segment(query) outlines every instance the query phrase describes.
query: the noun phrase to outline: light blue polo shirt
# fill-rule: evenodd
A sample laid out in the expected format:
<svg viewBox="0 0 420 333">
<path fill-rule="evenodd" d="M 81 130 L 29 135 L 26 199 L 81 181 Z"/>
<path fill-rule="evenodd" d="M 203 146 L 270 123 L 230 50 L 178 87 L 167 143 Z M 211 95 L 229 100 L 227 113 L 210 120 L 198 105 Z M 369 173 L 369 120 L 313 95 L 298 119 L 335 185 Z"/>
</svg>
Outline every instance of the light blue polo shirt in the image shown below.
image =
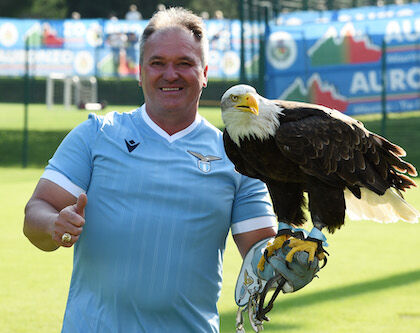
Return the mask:
<svg viewBox="0 0 420 333">
<path fill-rule="evenodd" d="M 200 116 L 187 129 L 170 136 L 155 124 L 148 116 L 144 106 L 129 113 L 112 112 L 104 116 L 91 115 L 65 138 L 46 168 L 42 177 L 51 180 L 76 196 L 86 191 L 88 198 L 85 214 L 86 222 L 82 235 L 74 247 L 74 265 L 62 332 L 184 332 L 219 332 L 219 320 L 216 304 L 220 293 L 222 278 L 222 258 L 229 229 L 235 234 L 277 225 L 265 185 L 259 181 L 241 175 L 235 171 L 224 150 L 222 133 Z"/>
</svg>

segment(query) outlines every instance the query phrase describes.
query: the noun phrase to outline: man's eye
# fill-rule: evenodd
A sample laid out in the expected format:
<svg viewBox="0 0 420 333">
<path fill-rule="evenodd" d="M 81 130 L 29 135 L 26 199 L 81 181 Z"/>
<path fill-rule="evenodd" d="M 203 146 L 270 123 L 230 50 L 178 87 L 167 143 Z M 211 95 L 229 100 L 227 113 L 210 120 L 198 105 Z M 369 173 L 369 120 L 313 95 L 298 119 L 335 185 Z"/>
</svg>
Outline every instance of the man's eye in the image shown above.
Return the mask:
<svg viewBox="0 0 420 333">
<path fill-rule="evenodd" d="M 157 61 L 155 61 L 150 64 L 153 66 L 163 66 L 163 62 Z"/>
<path fill-rule="evenodd" d="M 183 67 L 190 67 L 191 65 L 191 63 L 187 62 L 181 62 L 179 65 Z"/>
</svg>

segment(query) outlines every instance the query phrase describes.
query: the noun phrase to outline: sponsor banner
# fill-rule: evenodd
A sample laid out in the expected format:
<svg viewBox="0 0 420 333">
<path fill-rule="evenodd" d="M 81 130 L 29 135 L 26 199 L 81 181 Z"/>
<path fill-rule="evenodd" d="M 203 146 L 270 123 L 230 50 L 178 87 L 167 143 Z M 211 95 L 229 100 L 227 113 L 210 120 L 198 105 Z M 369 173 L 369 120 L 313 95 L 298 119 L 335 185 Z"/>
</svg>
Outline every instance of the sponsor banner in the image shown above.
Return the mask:
<svg viewBox="0 0 420 333">
<path fill-rule="evenodd" d="M 241 27 L 240 20 L 209 20 L 205 21 L 208 34 L 210 52 L 208 61 L 209 65 L 208 74 L 209 78 L 222 79 L 239 79 L 240 71 Z M 245 70 L 248 78 L 255 78 L 258 72 L 257 68 L 259 56 L 259 42 L 260 44 L 259 35 L 263 26 L 256 23 L 245 22 L 243 27 L 244 31 L 244 42 L 245 48 L 244 52 L 245 64 Z"/>
<path fill-rule="evenodd" d="M 28 53 L 21 49 L 12 49 L 8 50 L 0 49 L 0 74 L 11 76 L 23 76 L 25 73 L 25 61 L 28 57 L 29 67 L 29 72 L 31 76 L 47 76 L 53 73 L 59 73 L 68 76 L 76 75 L 87 76 L 95 75 L 95 56 L 93 51 L 89 50 L 52 49 L 30 49 Z"/>
<path fill-rule="evenodd" d="M 138 21 L 91 19 L 73 20 L 42 20 L 10 19 L 0 18 L 0 75 L 9 76 L 20 76 L 24 75 L 26 56 L 29 60 L 30 75 L 46 76 L 53 72 L 61 73 L 65 75 L 94 75 L 100 77 L 138 77 L 139 47 L 139 38 L 148 22 L 144 20 Z M 207 20 L 206 23 L 210 45 L 208 77 L 212 79 L 238 79 L 240 70 L 240 33 L 241 29 L 239 20 Z M 249 78 L 254 77 L 257 71 L 259 41 L 257 37 L 261 30 L 261 26 L 246 23 L 244 27 L 245 43 L 246 47 L 245 56 L 245 66 Z M 27 44 L 29 52 L 25 54 L 25 44 Z"/>
<path fill-rule="evenodd" d="M 387 111 L 396 112 L 420 109 L 420 16 L 398 16 L 388 14 L 393 18 L 372 20 L 343 22 L 336 21 L 328 24 L 306 24 L 302 26 L 271 26 L 267 36 L 266 52 L 267 56 L 267 65 L 266 94 L 268 98 L 277 98 L 304 101 L 330 106 L 351 115 L 377 112 L 381 112 L 382 80 L 386 80 Z M 386 65 L 386 77 L 382 79 L 382 49 L 384 45 Z"/>
<path fill-rule="evenodd" d="M 324 23 L 341 22 L 360 21 L 384 19 L 391 19 L 405 17 L 412 17 L 418 15 L 420 12 L 420 5 L 417 3 L 410 3 L 412 4 L 398 5 L 369 6 L 326 11 L 297 11 L 279 15 L 276 20 L 276 24 L 288 26 L 301 26 L 310 23 Z"/>
<path fill-rule="evenodd" d="M 129 77 L 138 78 L 139 70 L 138 64 L 139 62 L 139 39 L 148 22 L 144 20 L 138 21 L 112 20 L 103 21 L 103 43 L 102 47 L 97 49 L 97 76 L 102 77 Z"/>
<path fill-rule="evenodd" d="M 94 48 L 102 45 L 102 20 L 58 20 L 0 19 L 0 49 L 24 49 L 26 41 L 31 49 L 47 48 L 80 49 Z"/>
</svg>

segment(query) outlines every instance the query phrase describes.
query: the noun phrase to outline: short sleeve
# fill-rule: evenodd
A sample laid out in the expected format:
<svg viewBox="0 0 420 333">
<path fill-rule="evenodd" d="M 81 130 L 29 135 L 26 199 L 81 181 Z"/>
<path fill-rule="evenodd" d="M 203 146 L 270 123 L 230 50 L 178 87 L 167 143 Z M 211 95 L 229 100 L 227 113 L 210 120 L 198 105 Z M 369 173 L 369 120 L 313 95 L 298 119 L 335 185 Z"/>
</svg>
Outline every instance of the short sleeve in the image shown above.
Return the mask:
<svg viewBox="0 0 420 333">
<path fill-rule="evenodd" d="M 92 146 L 96 140 L 97 134 L 103 120 L 103 118 L 94 114 L 90 114 L 87 120 L 76 127 L 67 135 L 59 146 L 46 168 L 44 174 L 40 177 L 51 180 L 64 188 L 76 196 L 81 191 L 87 192 L 90 181 L 92 170 Z"/>
<path fill-rule="evenodd" d="M 236 234 L 269 227 L 273 227 L 277 228 L 277 222 L 266 185 L 261 181 L 244 176 L 242 176 L 241 182 L 234 201 L 232 215 L 232 234 Z"/>
</svg>

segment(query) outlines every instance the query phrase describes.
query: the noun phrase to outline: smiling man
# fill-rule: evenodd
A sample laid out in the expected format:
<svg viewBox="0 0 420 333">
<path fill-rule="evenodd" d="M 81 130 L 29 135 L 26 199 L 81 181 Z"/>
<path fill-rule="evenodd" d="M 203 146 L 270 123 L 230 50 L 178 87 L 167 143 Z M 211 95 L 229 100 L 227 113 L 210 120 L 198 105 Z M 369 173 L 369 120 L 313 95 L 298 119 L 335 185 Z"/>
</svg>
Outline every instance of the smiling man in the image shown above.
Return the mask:
<svg viewBox="0 0 420 333">
<path fill-rule="evenodd" d="M 207 85 L 207 66 L 201 56 L 201 44 L 195 38 L 194 33 L 181 27 L 173 27 L 165 28 L 157 26 L 157 30 L 142 45 L 140 69 L 140 81 L 145 97 L 146 111 L 152 120 L 170 135 L 184 129 L 195 120 L 202 88 Z M 146 29 L 145 34 L 150 30 Z"/>
<path fill-rule="evenodd" d="M 255 243 L 276 234 L 276 222 L 265 185 L 259 181 L 241 175 L 235 171 L 224 150 L 222 133 L 197 114 L 201 92 L 207 83 L 207 63 L 208 43 L 202 20 L 190 12 L 180 8 L 172 8 L 155 14 L 144 31 L 141 41 L 140 84 L 144 92 L 145 104 L 132 112 L 121 114 L 113 112 L 103 116 L 90 115 L 89 119 L 71 131 L 54 154 L 26 207 L 24 233 L 34 245 L 45 251 L 74 246 L 74 265 L 62 332 L 219 332 L 219 319 L 216 304 L 220 293 L 222 274 L 222 261 L 226 238 L 230 230 L 242 255 Z"/>
</svg>

